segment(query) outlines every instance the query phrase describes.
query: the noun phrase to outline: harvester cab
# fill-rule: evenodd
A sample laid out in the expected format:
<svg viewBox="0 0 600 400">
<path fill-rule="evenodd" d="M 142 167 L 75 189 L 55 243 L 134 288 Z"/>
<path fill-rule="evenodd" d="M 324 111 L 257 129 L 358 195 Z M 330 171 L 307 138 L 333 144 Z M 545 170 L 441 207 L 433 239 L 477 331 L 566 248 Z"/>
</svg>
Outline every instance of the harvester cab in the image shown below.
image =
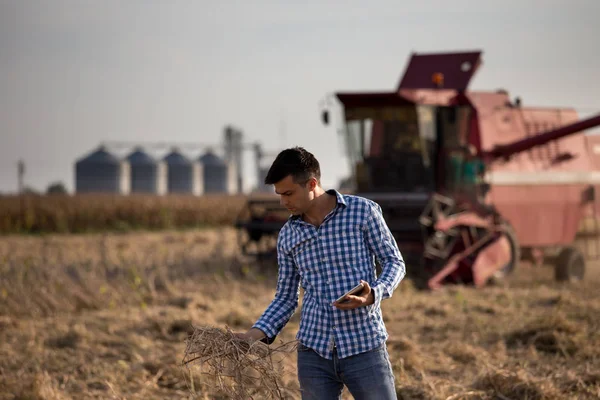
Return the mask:
<svg viewBox="0 0 600 400">
<path fill-rule="evenodd" d="M 413 55 L 396 91 L 379 93 L 337 93 L 336 96 L 342 106 L 343 131 L 345 139 L 346 152 L 351 164 L 354 190 L 362 194 L 375 194 L 391 193 L 407 195 L 436 192 L 455 196 L 458 191 L 471 191 L 473 184 L 480 181 L 485 174 L 485 166 L 478 156 L 480 144 L 476 127 L 476 110 L 463 94 L 480 63 L 480 52 L 451 54 Z"/>
</svg>

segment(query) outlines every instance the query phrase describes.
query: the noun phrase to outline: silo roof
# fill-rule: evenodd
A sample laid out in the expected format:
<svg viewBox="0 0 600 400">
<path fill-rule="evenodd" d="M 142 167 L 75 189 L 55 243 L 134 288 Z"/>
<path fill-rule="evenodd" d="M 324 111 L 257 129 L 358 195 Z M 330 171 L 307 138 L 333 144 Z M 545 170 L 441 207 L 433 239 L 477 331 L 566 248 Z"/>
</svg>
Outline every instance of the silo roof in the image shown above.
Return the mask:
<svg viewBox="0 0 600 400">
<path fill-rule="evenodd" d="M 115 165 L 120 163 L 119 159 L 114 155 L 107 151 L 104 147 L 100 147 L 100 148 L 81 159 L 76 163 L 81 164 L 100 164 L 98 163 L 106 164 L 110 164 Z"/>
<path fill-rule="evenodd" d="M 173 151 L 166 156 L 164 157 L 164 161 L 171 165 L 176 164 L 187 165 L 191 163 L 186 157 L 174 149 Z"/>
<path fill-rule="evenodd" d="M 155 164 L 156 162 L 153 157 L 152 157 L 147 153 L 140 149 L 136 149 L 135 151 L 130 154 L 127 158 L 128 161 L 132 164 Z"/>
<path fill-rule="evenodd" d="M 209 151 L 203 155 L 199 157 L 199 161 L 206 165 L 217 166 L 224 166 L 227 164 L 222 159 L 213 153 Z"/>
</svg>

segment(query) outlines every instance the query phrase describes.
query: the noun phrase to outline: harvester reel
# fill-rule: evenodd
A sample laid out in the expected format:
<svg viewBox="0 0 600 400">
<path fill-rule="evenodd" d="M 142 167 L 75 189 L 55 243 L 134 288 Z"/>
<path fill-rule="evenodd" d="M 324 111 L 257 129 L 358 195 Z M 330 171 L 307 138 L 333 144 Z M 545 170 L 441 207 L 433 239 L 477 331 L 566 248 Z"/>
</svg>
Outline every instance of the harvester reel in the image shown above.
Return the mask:
<svg viewBox="0 0 600 400">
<path fill-rule="evenodd" d="M 419 220 L 422 226 L 433 229 L 434 225 L 441 217 L 446 218 L 452 214 L 455 208 L 455 201 L 451 198 L 436 193 L 432 196 L 420 217 Z"/>
<path fill-rule="evenodd" d="M 458 239 L 459 238 L 457 230 L 452 230 L 448 232 L 436 231 L 430 236 L 425 244 L 425 248 L 424 251 L 426 256 L 432 258 L 444 259 L 448 258 Z"/>
<path fill-rule="evenodd" d="M 419 221 L 422 227 L 422 231 L 425 242 L 424 255 L 427 257 L 442 259 L 446 259 L 451 252 L 459 238 L 459 231 L 456 229 L 452 229 L 446 232 L 439 231 L 435 229 L 435 225 L 438 220 L 450 217 L 455 212 L 455 202 L 453 199 L 436 193 L 432 196 L 420 217 Z"/>
<path fill-rule="evenodd" d="M 495 221 L 490 225 L 466 225 L 459 223 L 450 229 L 442 231 L 435 229 L 436 223 L 442 220 L 456 217 L 463 212 L 468 212 L 468 208 L 464 210 L 457 207 L 454 199 L 437 194 L 432 197 L 420 218 L 424 237 L 424 256 L 434 262 L 433 266 L 438 265 L 440 269 L 445 265 L 454 265 L 446 264 L 455 255 L 462 254 L 459 262 L 465 262 L 469 264 L 474 262 L 479 252 L 494 240 L 497 229 L 501 229 L 510 245 L 510 261 L 493 275 L 487 282 L 499 281 L 514 270 L 520 258 L 520 249 L 516 236 L 509 223 L 505 221 Z"/>
</svg>

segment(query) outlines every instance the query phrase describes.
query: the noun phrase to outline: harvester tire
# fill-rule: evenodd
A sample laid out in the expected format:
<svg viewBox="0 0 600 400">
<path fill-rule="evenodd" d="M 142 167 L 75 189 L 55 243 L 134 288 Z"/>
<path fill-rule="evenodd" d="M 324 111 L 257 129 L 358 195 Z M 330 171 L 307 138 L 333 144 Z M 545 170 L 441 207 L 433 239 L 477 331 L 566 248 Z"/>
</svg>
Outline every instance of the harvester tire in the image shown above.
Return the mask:
<svg viewBox="0 0 600 400">
<path fill-rule="evenodd" d="M 520 261 L 521 257 L 521 248 L 519 244 L 518 239 L 514 230 L 511 225 L 505 222 L 503 225 L 504 230 L 511 247 L 511 261 L 505 265 L 502 269 L 498 270 L 493 276 L 490 283 L 498 283 L 512 273 L 517 267 Z"/>
<path fill-rule="evenodd" d="M 581 251 L 574 247 L 565 247 L 560 252 L 556 260 L 555 267 L 555 279 L 559 282 L 575 282 L 583 280 L 585 272 L 585 258 Z"/>
</svg>

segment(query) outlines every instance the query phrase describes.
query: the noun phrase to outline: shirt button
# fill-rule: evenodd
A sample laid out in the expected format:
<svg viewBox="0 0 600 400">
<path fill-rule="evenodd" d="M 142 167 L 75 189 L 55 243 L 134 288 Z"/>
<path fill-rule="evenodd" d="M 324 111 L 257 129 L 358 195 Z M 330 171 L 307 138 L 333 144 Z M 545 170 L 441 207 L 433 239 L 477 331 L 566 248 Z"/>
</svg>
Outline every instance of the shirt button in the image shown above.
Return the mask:
<svg viewBox="0 0 600 400">
<path fill-rule="evenodd" d="M 334 327 L 331 329 L 335 330 L 336 328 L 336 326 L 332 326 Z"/>
</svg>

